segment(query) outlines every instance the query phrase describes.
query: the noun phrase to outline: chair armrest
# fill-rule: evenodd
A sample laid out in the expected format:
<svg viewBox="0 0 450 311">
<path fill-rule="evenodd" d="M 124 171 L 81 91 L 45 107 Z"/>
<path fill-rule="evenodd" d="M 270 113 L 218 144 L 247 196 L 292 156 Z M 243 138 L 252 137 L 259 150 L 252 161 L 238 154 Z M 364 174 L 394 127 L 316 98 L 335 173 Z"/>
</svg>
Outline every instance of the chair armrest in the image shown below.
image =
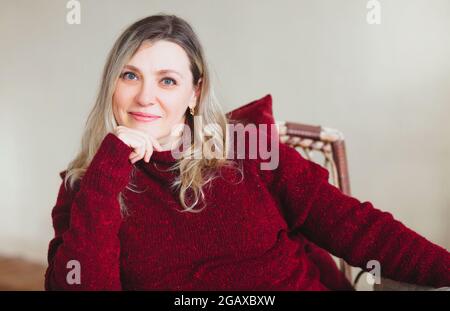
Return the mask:
<svg viewBox="0 0 450 311">
<path fill-rule="evenodd" d="M 444 287 L 436 288 L 425 286 L 423 286 L 412 284 L 400 282 L 385 278 L 381 278 L 381 280 L 380 284 L 374 284 L 374 291 L 450 291 L 450 287 Z"/>
</svg>

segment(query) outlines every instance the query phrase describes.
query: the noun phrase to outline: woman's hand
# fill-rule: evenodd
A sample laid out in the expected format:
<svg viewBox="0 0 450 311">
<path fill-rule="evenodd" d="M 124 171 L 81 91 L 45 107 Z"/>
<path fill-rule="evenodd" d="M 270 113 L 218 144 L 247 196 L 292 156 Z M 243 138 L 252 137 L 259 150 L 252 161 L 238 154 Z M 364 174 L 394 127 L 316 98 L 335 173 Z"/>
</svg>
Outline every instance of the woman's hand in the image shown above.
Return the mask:
<svg viewBox="0 0 450 311">
<path fill-rule="evenodd" d="M 161 146 L 157 140 L 149 135 L 141 131 L 133 129 L 123 126 L 119 126 L 112 132 L 126 144 L 134 149 L 129 158 L 132 164 L 142 159 L 148 163 L 152 154 L 154 149 L 158 151 L 162 150 Z"/>
</svg>

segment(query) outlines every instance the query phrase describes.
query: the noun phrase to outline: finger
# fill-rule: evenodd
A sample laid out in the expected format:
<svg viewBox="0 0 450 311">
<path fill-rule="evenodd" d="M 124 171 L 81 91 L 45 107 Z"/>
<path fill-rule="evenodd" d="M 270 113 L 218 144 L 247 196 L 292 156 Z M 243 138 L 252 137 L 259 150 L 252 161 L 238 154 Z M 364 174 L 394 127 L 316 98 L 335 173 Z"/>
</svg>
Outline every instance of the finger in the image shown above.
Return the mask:
<svg viewBox="0 0 450 311">
<path fill-rule="evenodd" d="M 137 154 L 134 150 L 131 154 L 130 152 L 129 158 L 130 160 L 135 157 L 136 157 Z"/>
<path fill-rule="evenodd" d="M 148 163 L 150 160 L 151 156 L 153 153 L 153 147 L 150 141 L 149 141 L 147 145 L 146 154 L 145 153 L 145 157 L 144 161 Z"/>
<path fill-rule="evenodd" d="M 135 139 L 135 144 L 134 148 L 136 153 L 141 155 L 142 157 L 142 159 L 145 155 L 147 147 L 147 141 L 145 136 L 140 132 L 136 130 L 134 130 L 129 134 L 132 135 Z"/>
<path fill-rule="evenodd" d="M 130 160 L 133 162 L 131 163 L 134 163 L 142 159 L 144 155 L 140 153 L 136 153 Z"/>
<path fill-rule="evenodd" d="M 153 146 L 152 150 L 154 149 L 158 151 L 162 151 L 163 148 L 162 147 L 157 140 L 152 136 L 144 132 L 137 130 L 136 132 L 143 137 Z"/>
<path fill-rule="evenodd" d="M 148 135 L 144 134 L 146 133 L 140 132 L 141 138 L 144 140 L 145 144 L 144 157 L 144 161 L 148 163 L 153 152 L 153 147 L 151 141 L 148 136 Z"/>
<path fill-rule="evenodd" d="M 129 158 L 132 162 L 133 163 L 143 158 L 145 154 L 145 151 L 142 140 L 143 139 L 137 138 L 138 139 L 130 137 L 132 135 L 128 136 L 128 140 L 130 144 L 130 145 L 133 149 L 134 150 L 130 153 Z"/>
<path fill-rule="evenodd" d="M 131 159 L 130 160 L 132 164 L 133 164 L 139 161 L 141 159 L 139 158 L 141 157 L 137 156 Z"/>
<path fill-rule="evenodd" d="M 134 151 L 130 154 L 129 159 L 132 160 L 136 158 L 139 157 L 139 153 L 136 151 Z"/>
<path fill-rule="evenodd" d="M 146 156 L 145 161 L 148 163 L 150 160 L 152 153 L 153 155 L 154 147 L 150 138 L 148 135 L 145 135 L 146 143 L 146 148 L 147 146 L 146 152 Z"/>
<path fill-rule="evenodd" d="M 154 147 L 157 151 L 162 151 L 163 148 L 162 147 L 158 141 L 157 140 L 157 139 L 151 136 L 149 136 L 150 140 L 151 140 Z"/>
<path fill-rule="evenodd" d="M 131 164 L 135 164 L 138 160 L 139 159 L 134 159 L 130 160 L 131 162 Z"/>
<path fill-rule="evenodd" d="M 140 160 L 140 158 L 141 160 L 143 156 L 141 154 L 137 153 L 134 153 L 130 155 L 129 160 L 131 161 L 135 161 L 135 162 Z"/>
<path fill-rule="evenodd" d="M 144 161 L 148 163 L 153 153 L 154 148 L 152 140 L 151 140 L 149 135 L 141 131 L 137 130 L 136 129 L 135 133 L 142 138 L 145 142 L 145 148 Z"/>
<path fill-rule="evenodd" d="M 145 154 L 145 150 L 144 149 L 140 149 L 139 153 L 132 159 L 136 162 L 144 158 Z"/>
<path fill-rule="evenodd" d="M 139 154 L 139 146 L 141 145 L 140 141 L 136 139 L 136 138 L 131 135 L 127 135 L 127 137 L 126 139 L 128 144 L 133 150 L 130 155 L 130 157 L 134 156 L 138 154 Z"/>
</svg>

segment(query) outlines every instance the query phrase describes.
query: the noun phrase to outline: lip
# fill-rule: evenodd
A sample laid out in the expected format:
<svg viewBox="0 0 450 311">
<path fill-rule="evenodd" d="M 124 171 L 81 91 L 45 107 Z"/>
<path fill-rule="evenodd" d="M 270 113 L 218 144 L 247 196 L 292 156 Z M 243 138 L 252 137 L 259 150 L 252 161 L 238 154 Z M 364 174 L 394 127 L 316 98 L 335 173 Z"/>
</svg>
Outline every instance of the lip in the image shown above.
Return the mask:
<svg viewBox="0 0 450 311">
<path fill-rule="evenodd" d="M 145 122 L 151 122 L 160 118 L 162 117 L 155 115 L 146 113 L 136 112 L 129 112 L 129 113 L 135 120 Z"/>
</svg>

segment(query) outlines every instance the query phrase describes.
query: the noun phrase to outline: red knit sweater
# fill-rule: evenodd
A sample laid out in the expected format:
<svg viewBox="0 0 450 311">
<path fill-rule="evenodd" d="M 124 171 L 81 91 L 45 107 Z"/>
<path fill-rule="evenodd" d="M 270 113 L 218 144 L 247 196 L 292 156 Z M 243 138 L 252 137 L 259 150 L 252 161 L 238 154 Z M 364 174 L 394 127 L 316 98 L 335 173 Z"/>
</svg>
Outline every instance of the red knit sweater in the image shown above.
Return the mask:
<svg viewBox="0 0 450 311">
<path fill-rule="evenodd" d="M 205 188 L 207 208 L 198 214 L 180 213 L 177 194 L 169 189 L 174 173 L 164 172 L 175 160 L 169 152 L 154 152 L 149 164 L 141 161 L 136 164 L 137 173 L 131 180 L 141 193 L 136 193 L 126 189 L 132 167 L 128 159 L 131 149 L 110 133 L 105 138 L 81 182 L 77 183 L 74 189 L 66 190 L 62 184 L 52 215 L 56 237 L 50 242 L 48 258 L 49 264 L 46 274 L 46 288 L 75 290 L 92 289 L 261 290 L 300 290 L 351 289 L 350 285 L 326 251 L 316 245 L 313 241 L 356 266 L 366 267 L 367 261 L 374 259 L 381 261 L 382 274 L 393 279 L 424 285 L 438 286 L 449 285 L 449 253 L 404 227 L 389 214 L 377 210 L 368 202 L 361 203 L 357 199 L 343 195 L 339 190 L 328 183 L 328 172 L 317 164 L 306 160 L 295 150 L 283 144 L 277 144 L 280 156 L 278 169 L 271 171 L 260 171 L 260 159 L 244 159 L 244 182 L 236 183 L 241 178 L 232 169 L 223 169 L 220 176 Z M 272 111 L 272 98 L 269 94 L 227 114 L 230 122 L 261 124 L 271 124 L 275 122 Z M 74 267 L 67 264 L 76 259 L 80 264 L 80 284 L 70 284 L 65 280 Z M 122 219 L 116 198 L 119 191 L 123 191 L 130 216 Z"/>
<path fill-rule="evenodd" d="M 222 169 L 222 176 L 213 180 L 211 186 L 205 188 L 207 208 L 199 213 L 179 212 L 178 195 L 169 188 L 174 173 L 162 172 L 175 161 L 169 151 L 154 152 L 149 164 L 139 160 L 133 182 L 141 193 L 125 190 L 133 167 L 127 158 L 132 150 L 113 134 L 107 134 L 85 175 L 73 190 L 66 190 L 62 182 L 52 213 L 55 235 L 49 246 L 48 261 L 49 265 L 45 277 L 46 290 L 303 290 L 345 289 L 349 287 L 330 266 L 327 277 L 309 253 L 309 240 L 326 249 L 355 266 L 365 267 L 368 261 L 375 259 L 380 262 L 382 274 L 394 280 L 437 287 L 450 285 L 450 257 L 448 252 L 407 228 L 388 213 L 376 209 L 370 204 L 345 195 L 328 183 L 328 171 L 319 165 L 305 159 L 294 149 L 284 144 L 279 145 L 280 158 L 277 170 L 261 171 L 258 160 L 243 160 L 244 182 L 238 183 L 240 176 L 234 169 Z M 67 264 L 71 259 L 80 262 L 80 284 L 68 284 L 66 278 L 69 271 Z M 116 196 L 123 190 L 130 215 L 122 218 Z"/>
</svg>

